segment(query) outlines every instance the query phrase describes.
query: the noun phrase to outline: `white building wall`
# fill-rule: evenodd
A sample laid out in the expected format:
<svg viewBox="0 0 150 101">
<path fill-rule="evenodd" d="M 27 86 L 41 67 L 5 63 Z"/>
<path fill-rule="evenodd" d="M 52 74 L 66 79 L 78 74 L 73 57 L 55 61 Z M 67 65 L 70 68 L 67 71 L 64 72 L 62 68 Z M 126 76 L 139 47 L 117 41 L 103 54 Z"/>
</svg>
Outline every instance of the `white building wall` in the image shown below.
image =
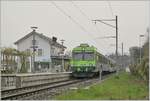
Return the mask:
<svg viewBox="0 0 150 101">
<path fill-rule="evenodd" d="M 50 60 L 50 46 L 48 41 L 44 40 L 44 39 L 39 37 L 39 35 L 38 37 L 36 34 L 35 39 L 37 42 L 38 47 L 36 51 L 35 60 L 36 61 L 45 61 L 49 62 Z M 30 37 L 20 42 L 19 42 L 17 46 L 18 46 L 18 50 L 21 51 L 27 51 L 25 50 L 30 49 L 31 52 L 33 52 L 33 49 L 29 47 L 33 46 L 32 45 L 33 36 L 30 36 Z M 37 52 L 38 53 L 37 51 L 38 49 L 42 49 L 42 56 L 38 56 Z"/>
<path fill-rule="evenodd" d="M 58 56 L 60 53 L 62 49 L 58 47 L 54 46 L 52 46 L 52 54 L 51 52 L 52 56 Z"/>
<path fill-rule="evenodd" d="M 37 35 L 35 35 L 35 39 L 37 42 L 37 44 L 38 48 L 36 50 L 35 61 L 44 62 L 51 62 L 50 56 L 58 56 L 59 54 L 62 50 L 63 49 L 56 46 L 52 45 L 54 46 L 50 46 L 49 41 L 46 40 L 42 38 Z M 18 50 L 21 51 L 27 51 L 27 49 L 31 49 L 30 50 L 32 54 L 33 50 L 31 47 L 32 45 L 33 36 L 30 36 L 30 37 L 24 40 L 19 42 L 17 45 Z M 38 49 L 42 49 L 42 56 L 38 56 Z M 31 65 L 32 61 L 31 63 L 31 57 L 29 58 L 30 60 L 30 67 L 28 71 L 31 72 L 32 64 Z M 51 67 L 50 69 L 49 67 L 49 71 L 52 71 Z M 19 64 L 18 66 L 20 66 Z M 52 49 L 54 50 L 51 50 Z"/>
</svg>

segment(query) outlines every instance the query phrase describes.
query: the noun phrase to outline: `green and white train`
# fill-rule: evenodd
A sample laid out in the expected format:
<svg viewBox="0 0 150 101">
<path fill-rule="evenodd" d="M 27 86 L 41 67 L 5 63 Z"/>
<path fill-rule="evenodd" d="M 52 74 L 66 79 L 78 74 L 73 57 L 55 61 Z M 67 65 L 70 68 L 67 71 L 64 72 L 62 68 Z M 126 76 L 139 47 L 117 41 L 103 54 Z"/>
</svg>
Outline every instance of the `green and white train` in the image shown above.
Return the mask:
<svg viewBox="0 0 150 101">
<path fill-rule="evenodd" d="M 72 55 L 71 64 L 72 72 L 74 73 L 72 73 L 74 77 L 91 77 L 97 74 L 101 71 L 102 72 L 115 72 L 116 70 L 116 65 L 114 61 L 108 58 L 101 54 L 96 50 L 98 49 L 93 46 L 89 46 L 88 44 L 80 44 L 80 46 L 75 47 L 72 51 Z"/>
</svg>

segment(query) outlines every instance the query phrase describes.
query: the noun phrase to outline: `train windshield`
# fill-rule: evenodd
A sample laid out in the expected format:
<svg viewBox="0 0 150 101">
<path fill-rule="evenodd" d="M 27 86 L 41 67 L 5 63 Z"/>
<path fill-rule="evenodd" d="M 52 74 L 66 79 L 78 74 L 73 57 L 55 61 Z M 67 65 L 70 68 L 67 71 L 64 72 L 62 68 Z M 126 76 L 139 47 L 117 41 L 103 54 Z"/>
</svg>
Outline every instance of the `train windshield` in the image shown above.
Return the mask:
<svg viewBox="0 0 150 101">
<path fill-rule="evenodd" d="M 73 53 L 73 59 L 76 60 L 82 60 L 83 58 L 83 53 Z"/>
<path fill-rule="evenodd" d="M 93 60 L 94 58 L 94 53 L 92 52 L 85 52 L 81 53 L 73 53 L 73 59 L 76 60 Z"/>
<path fill-rule="evenodd" d="M 94 53 L 92 52 L 88 52 L 90 53 L 84 53 L 84 60 L 93 60 L 94 58 Z"/>
</svg>

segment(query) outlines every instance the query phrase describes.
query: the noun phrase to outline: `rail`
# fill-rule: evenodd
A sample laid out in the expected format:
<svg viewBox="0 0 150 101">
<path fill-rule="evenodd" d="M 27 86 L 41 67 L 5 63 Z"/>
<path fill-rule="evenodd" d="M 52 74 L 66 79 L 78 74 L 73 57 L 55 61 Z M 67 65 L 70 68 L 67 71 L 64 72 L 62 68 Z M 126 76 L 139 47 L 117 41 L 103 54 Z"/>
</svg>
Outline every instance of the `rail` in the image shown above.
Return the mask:
<svg viewBox="0 0 150 101">
<path fill-rule="evenodd" d="M 63 80 L 65 81 L 61 81 L 47 84 L 42 84 L 35 86 L 25 87 L 19 88 L 8 90 L 6 90 L 2 91 L 2 98 L 0 99 L 4 100 L 8 100 L 9 98 L 9 100 L 21 98 L 33 95 L 36 93 L 40 93 L 42 91 L 54 88 L 63 86 L 76 83 L 79 82 L 81 82 L 81 80 Z"/>
</svg>

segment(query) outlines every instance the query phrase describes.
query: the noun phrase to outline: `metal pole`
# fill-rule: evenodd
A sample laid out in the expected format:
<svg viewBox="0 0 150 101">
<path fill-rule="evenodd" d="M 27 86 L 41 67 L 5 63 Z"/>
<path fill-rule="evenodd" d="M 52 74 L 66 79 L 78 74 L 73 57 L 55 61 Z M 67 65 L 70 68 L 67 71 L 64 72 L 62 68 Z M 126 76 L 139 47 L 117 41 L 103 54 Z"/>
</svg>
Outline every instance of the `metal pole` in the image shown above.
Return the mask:
<svg viewBox="0 0 150 101">
<path fill-rule="evenodd" d="M 33 30 L 33 44 L 32 42 L 33 46 L 33 63 L 32 72 L 34 72 L 35 68 L 35 36 L 34 31 L 36 30 Z"/>
<path fill-rule="evenodd" d="M 49 59 L 50 59 L 49 62 L 49 71 L 52 72 L 52 59 L 51 55 L 52 51 L 51 50 L 52 50 L 53 40 L 51 45 L 51 41 L 50 43 L 49 41 L 50 49 L 49 53 L 50 52 L 49 56 L 50 54 Z"/>
<path fill-rule="evenodd" d="M 116 16 L 116 64 L 118 61 L 118 16 Z M 117 68 L 117 76 L 118 74 L 118 69 L 120 68 Z"/>
<path fill-rule="evenodd" d="M 116 15 L 116 60 L 118 57 L 118 17 Z"/>
<path fill-rule="evenodd" d="M 122 69 L 123 67 L 123 41 L 122 43 Z"/>
<path fill-rule="evenodd" d="M 0 29 L 0 73 L 2 69 L 2 65 L 1 60 L 2 60 L 1 55 L 2 48 L 1 43 L 1 26 Z M 0 7 L 1 5 L 1 0 L 0 2 Z M 3 67 L 3 69 L 4 69 L 4 68 Z"/>
<path fill-rule="evenodd" d="M 100 66 L 99 75 L 99 79 L 101 82 L 102 76 L 102 65 Z"/>
<path fill-rule="evenodd" d="M 39 27 L 32 27 L 30 28 L 34 30 L 32 31 L 33 35 L 32 46 L 33 52 L 33 56 L 32 65 L 33 65 L 31 70 L 33 71 L 31 72 L 35 72 L 35 53 L 36 49 L 35 44 L 36 40 L 35 39 L 35 30 Z"/>
<path fill-rule="evenodd" d="M 122 43 L 122 57 L 123 55 L 123 41 Z"/>
<path fill-rule="evenodd" d="M 140 64 L 141 62 L 141 39 L 139 34 L 139 42 L 140 54 Z"/>
<path fill-rule="evenodd" d="M 1 54 L 1 48 L 2 50 L 1 43 L 1 28 L 0 31 L 0 73 L 2 69 L 1 59 L 2 61 Z"/>
<path fill-rule="evenodd" d="M 64 70 L 64 59 L 63 54 L 64 56 L 64 50 L 63 45 L 65 40 L 61 39 L 63 40 L 60 40 L 62 44 L 62 73 Z"/>
</svg>

